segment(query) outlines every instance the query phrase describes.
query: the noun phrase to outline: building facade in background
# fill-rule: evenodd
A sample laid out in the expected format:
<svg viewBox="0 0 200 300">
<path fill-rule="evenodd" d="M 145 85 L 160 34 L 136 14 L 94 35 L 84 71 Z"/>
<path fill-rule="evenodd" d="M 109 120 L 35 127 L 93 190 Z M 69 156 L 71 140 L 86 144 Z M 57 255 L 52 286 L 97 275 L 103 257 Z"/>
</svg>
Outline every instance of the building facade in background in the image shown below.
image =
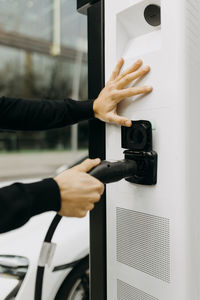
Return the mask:
<svg viewBox="0 0 200 300">
<path fill-rule="evenodd" d="M 38 99 L 42 98 L 54 100 L 70 97 L 76 99 L 87 99 L 87 19 L 76 12 L 76 2 L 72 0 L 0 0 L 0 55 L 1 59 L 0 66 L 0 96 L 22 97 L 23 98 Z M 42 132 L 12 132 L 0 131 L 0 151 L 44 150 L 53 149 L 58 150 L 69 149 L 72 147 L 87 148 L 87 139 L 88 129 L 87 122 L 82 122 L 78 127 L 71 129 L 70 127 Z"/>
</svg>

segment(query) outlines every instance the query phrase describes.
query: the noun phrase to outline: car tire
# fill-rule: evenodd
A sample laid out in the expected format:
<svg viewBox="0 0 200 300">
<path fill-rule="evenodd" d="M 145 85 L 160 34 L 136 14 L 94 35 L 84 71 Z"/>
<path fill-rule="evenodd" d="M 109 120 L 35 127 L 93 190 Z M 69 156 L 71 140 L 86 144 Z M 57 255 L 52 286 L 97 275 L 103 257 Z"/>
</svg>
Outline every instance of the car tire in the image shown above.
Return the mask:
<svg viewBox="0 0 200 300">
<path fill-rule="evenodd" d="M 83 259 L 76 265 L 65 279 L 62 284 L 55 298 L 55 300 L 89 300 L 89 256 L 87 256 Z"/>
</svg>

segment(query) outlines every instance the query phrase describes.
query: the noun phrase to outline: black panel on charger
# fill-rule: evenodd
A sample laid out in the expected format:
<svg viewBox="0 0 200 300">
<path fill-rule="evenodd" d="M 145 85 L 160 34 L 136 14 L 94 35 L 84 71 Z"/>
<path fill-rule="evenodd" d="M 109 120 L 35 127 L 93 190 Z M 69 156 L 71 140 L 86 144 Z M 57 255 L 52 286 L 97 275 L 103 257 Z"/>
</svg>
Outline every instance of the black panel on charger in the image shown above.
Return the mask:
<svg viewBox="0 0 200 300">
<path fill-rule="evenodd" d="M 150 122 L 145 120 L 140 120 L 138 121 L 132 121 L 132 126 L 130 127 L 126 127 L 122 126 L 121 130 L 122 142 L 122 148 L 131 150 L 136 151 L 143 151 L 147 152 L 152 150 L 152 127 Z"/>
</svg>

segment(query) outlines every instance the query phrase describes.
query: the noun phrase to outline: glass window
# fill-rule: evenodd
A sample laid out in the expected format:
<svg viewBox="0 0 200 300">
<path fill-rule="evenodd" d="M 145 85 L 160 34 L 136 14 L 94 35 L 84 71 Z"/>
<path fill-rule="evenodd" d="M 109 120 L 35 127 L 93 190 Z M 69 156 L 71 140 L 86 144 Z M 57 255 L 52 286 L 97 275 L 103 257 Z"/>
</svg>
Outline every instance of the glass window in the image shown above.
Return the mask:
<svg viewBox="0 0 200 300">
<path fill-rule="evenodd" d="M 54 100 L 70 97 L 76 99 L 87 99 L 87 18 L 77 13 L 75 0 L 0 0 L 0 96 L 6 96 L 36 99 L 44 98 Z M 62 164 L 69 164 L 82 156 L 87 155 L 88 127 L 87 122 L 82 122 L 77 126 L 38 132 L 16 132 L 0 131 L 0 161 L 2 160 L 0 172 L 0 179 L 4 180 L 16 178 L 31 177 L 50 175 Z M 27 169 L 24 173 L 18 166 L 19 160 L 23 166 L 23 159 Z M 38 170 L 31 165 L 31 159 L 33 165 L 39 165 Z M 13 166 L 8 162 L 13 160 Z M 27 165 L 30 165 L 29 172 Z"/>
</svg>

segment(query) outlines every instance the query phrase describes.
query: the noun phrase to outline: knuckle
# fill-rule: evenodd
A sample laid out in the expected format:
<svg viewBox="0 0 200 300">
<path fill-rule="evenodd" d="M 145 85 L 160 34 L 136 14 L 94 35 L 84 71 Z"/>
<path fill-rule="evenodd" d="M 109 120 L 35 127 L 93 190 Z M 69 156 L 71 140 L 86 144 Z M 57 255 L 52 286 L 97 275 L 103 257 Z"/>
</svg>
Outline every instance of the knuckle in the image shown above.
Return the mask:
<svg viewBox="0 0 200 300">
<path fill-rule="evenodd" d="M 98 183 L 98 187 L 101 191 L 104 187 L 104 184 L 101 182 Z"/>
<path fill-rule="evenodd" d="M 113 81 L 109 81 L 107 85 L 107 86 L 110 92 L 111 91 L 115 88 L 114 82 L 113 84 Z"/>
<path fill-rule="evenodd" d="M 103 183 L 101 183 L 100 187 L 100 191 L 102 195 L 103 194 L 105 187 Z"/>
<path fill-rule="evenodd" d="M 119 81 L 123 78 L 122 74 L 121 74 L 117 76 L 117 80 Z"/>
<path fill-rule="evenodd" d="M 92 162 L 90 161 L 92 160 L 88 158 L 83 162 L 88 163 Z"/>
<path fill-rule="evenodd" d="M 98 193 L 95 197 L 95 199 L 98 203 L 100 201 L 101 197 L 100 193 L 99 195 Z"/>
<path fill-rule="evenodd" d="M 89 208 L 87 209 L 90 211 L 94 209 L 94 204 L 91 204 Z"/>
<path fill-rule="evenodd" d="M 126 121 L 127 120 L 120 119 L 119 122 L 120 125 L 124 125 Z"/>
<path fill-rule="evenodd" d="M 132 80 L 133 74 L 128 74 L 127 76 L 126 74 L 125 81 L 129 81 Z"/>
<path fill-rule="evenodd" d="M 99 202 L 101 198 L 101 197 L 100 193 L 95 193 L 97 194 L 94 194 L 91 200 L 93 203 Z"/>
<path fill-rule="evenodd" d="M 111 98 L 114 100 L 117 98 L 118 94 L 116 90 L 112 90 L 111 93 Z"/>
<path fill-rule="evenodd" d="M 127 80 L 124 78 L 120 80 L 119 85 L 119 89 L 122 89 L 126 84 Z"/>
<path fill-rule="evenodd" d="M 78 213 L 78 217 L 81 218 L 85 217 L 87 213 L 87 211 L 81 211 Z"/>
<path fill-rule="evenodd" d="M 109 116 L 108 115 L 107 120 L 109 123 L 113 122 L 113 118 Z"/>
<path fill-rule="evenodd" d="M 107 81 L 105 85 L 106 88 L 109 89 L 113 81 L 112 79 L 111 79 Z"/>
</svg>

